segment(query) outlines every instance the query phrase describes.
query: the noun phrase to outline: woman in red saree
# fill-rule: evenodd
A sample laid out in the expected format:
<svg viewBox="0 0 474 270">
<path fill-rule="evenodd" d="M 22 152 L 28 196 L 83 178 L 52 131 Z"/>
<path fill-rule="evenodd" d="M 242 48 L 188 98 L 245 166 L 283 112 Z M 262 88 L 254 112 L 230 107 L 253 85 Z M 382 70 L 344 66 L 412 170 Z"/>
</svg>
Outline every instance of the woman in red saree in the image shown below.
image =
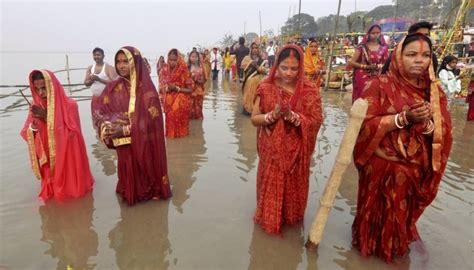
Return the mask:
<svg viewBox="0 0 474 270">
<path fill-rule="evenodd" d="M 362 125 L 354 150 L 354 160 L 359 173 L 359 184 L 356 216 L 352 226 L 353 246 L 359 249 L 363 256 L 376 255 L 389 262 L 396 256 L 404 256 L 408 251 L 410 242 L 421 239 L 415 225 L 425 208 L 430 205 L 437 193 L 440 181 L 446 167 L 452 143 L 452 128 L 450 115 L 448 111 L 446 96 L 437 83 L 431 63 L 432 46 L 429 38 L 421 34 L 408 35 L 397 47 L 392 54 L 389 72 L 369 81 L 361 97 L 368 100 L 369 106 L 366 118 Z"/>
<path fill-rule="evenodd" d="M 167 65 L 162 70 L 160 76 L 160 90 L 165 93 L 164 98 L 164 111 L 166 115 L 166 138 L 177 138 L 187 136 L 189 132 L 189 122 L 192 105 L 192 100 L 191 95 L 194 84 L 187 66 L 177 49 L 171 49 L 168 55 Z"/>
<path fill-rule="evenodd" d="M 33 100 L 30 111 L 20 135 L 27 141 L 33 171 L 37 178 L 41 180 L 41 189 L 39 197 L 44 200 L 55 198 L 60 200 L 80 197 L 92 190 L 94 180 L 91 174 L 85 145 L 81 130 L 78 107 L 75 101 L 67 97 L 62 86 L 53 73 L 47 70 L 35 70 L 30 73 L 29 82 Z"/>
<path fill-rule="evenodd" d="M 471 80 L 468 87 L 468 94 L 466 98 L 466 103 L 468 103 L 468 110 L 467 117 L 467 121 L 474 121 L 474 81 L 471 76 Z"/>
<path fill-rule="evenodd" d="M 193 103 L 191 108 L 191 112 L 190 119 L 203 119 L 203 103 L 205 91 L 205 86 L 207 75 L 200 57 L 199 53 L 196 51 L 192 51 L 189 55 L 188 64 L 188 68 L 192 79 L 194 83 L 194 88 L 192 92 L 192 99 Z"/>
<path fill-rule="evenodd" d="M 353 77 L 353 82 L 352 103 L 361 96 L 363 90 L 367 82 L 368 81 L 379 74 L 385 62 L 388 58 L 388 47 L 381 33 L 381 27 L 378 25 L 372 25 L 368 30 L 362 41 L 357 47 L 355 52 L 350 62 L 350 66 L 352 66 L 354 70 Z"/>
<path fill-rule="evenodd" d="M 120 77 L 107 85 L 100 97 L 98 104 L 94 109 L 94 119 L 101 137 L 108 148 L 116 150 L 118 159 L 118 181 L 116 190 L 129 205 L 154 198 L 159 199 L 165 199 L 172 197 L 167 172 L 167 165 L 166 152 L 163 128 L 163 116 L 158 94 L 144 63 L 141 54 L 135 47 L 123 47 L 115 54 L 115 67 Z"/>
<path fill-rule="evenodd" d="M 257 177 L 257 207 L 254 218 L 255 223 L 260 224 L 267 233 L 274 234 L 279 234 L 283 224 L 295 224 L 303 220 L 308 194 L 310 167 L 310 160 L 315 147 L 316 137 L 322 121 L 322 109 L 318 86 L 305 78 L 304 69 L 304 54 L 298 45 L 288 45 L 279 50 L 277 60 L 270 73 L 268 78 L 259 85 L 251 118 L 252 122 L 257 127 L 257 147 L 259 158 Z"/>
</svg>

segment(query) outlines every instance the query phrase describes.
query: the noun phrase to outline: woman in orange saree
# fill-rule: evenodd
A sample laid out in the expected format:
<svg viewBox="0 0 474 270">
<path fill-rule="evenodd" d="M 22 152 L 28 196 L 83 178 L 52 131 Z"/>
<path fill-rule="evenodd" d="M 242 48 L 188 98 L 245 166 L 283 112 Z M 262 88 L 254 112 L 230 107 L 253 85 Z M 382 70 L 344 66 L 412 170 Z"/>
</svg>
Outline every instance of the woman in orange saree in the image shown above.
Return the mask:
<svg viewBox="0 0 474 270">
<path fill-rule="evenodd" d="M 312 40 L 308 45 L 305 51 L 304 60 L 304 68 L 305 74 L 307 79 L 316 83 L 319 87 L 321 83 L 321 75 L 324 70 L 324 63 L 320 57 L 318 48 L 318 44 L 316 40 Z"/>
<path fill-rule="evenodd" d="M 392 54 L 390 69 L 386 75 L 379 76 L 368 82 L 362 96 L 369 101 L 369 107 L 366 118 L 362 125 L 354 150 L 354 160 L 359 173 L 359 185 L 357 203 L 357 212 L 352 226 L 353 246 L 359 249 L 363 256 L 376 255 L 389 262 L 396 256 L 403 256 L 408 252 L 410 243 L 420 239 L 415 224 L 425 209 L 435 197 L 448 160 L 452 142 L 452 128 L 450 115 L 448 111 L 446 96 L 437 83 L 431 63 L 432 46 L 429 38 L 421 34 L 408 35 L 397 47 Z"/>
<path fill-rule="evenodd" d="M 166 138 L 177 138 L 187 136 L 189 132 L 189 122 L 192 105 L 192 100 L 191 95 L 194 84 L 187 66 L 177 49 L 171 49 L 168 54 L 167 65 L 162 70 L 160 76 L 160 87 L 165 94 L 164 99 L 164 111 L 166 115 Z"/>
<path fill-rule="evenodd" d="M 268 78 L 264 81 L 258 87 L 251 119 L 253 124 L 257 127 L 257 147 L 259 158 L 257 177 L 257 207 L 254 218 L 255 223 L 260 224 L 267 233 L 274 234 L 279 234 L 283 224 L 295 224 L 303 220 L 308 196 L 310 165 L 311 156 L 315 148 L 317 134 L 323 120 L 321 102 L 318 86 L 305 78 L 304 72 L 303 51 L 297 45 L 288 45 L 279 50 L 276 62 L 271 71 Z"/>
<path fill-rule="evenodd" d="M 35 70 L 30 73 L 29 82 L 33 100 L 29 114 L 20 135 L 27 141 L 32 168 L 35 175 L 41 182 L 41 189 L 39 197 L 44 200 L 55 198 L 60 200 L 81 197 L 92 190 L 94 181 L 90 169 L 86 148 L 82 134 L 77 103 L 66 95 L 62 86 L 54 74 L 47 70 Z"/>
<path fill-rule="evenodd" d="M 152 199 L 167 199 L 172 196 L 167 173 L 167 162 L 163 123 L 163 116 L 158 94 L 149 74 L 140 52 L 135 48 L 126 46 L 120 49 L 115 56 L 115 67 L 120 77 L 107 85 L 93 110 L 93 117 L 101 138 L 108 148 L 116 150 L 118 159 L 118 180 L 116 191 L 128 205 Z"/>
<path fill-rule="evenodd" d="M 189 55 L 188 64 L 188 68 L 192 79 L 194 83 L 194 88 L 192 94 L 192 99 L 193 103 L 192 105 L 190 119 L 203 119 L 203 103 L 205 91 L 205 84 L 207 76 L 198 52 L 193 50 Z"/>
</svg>

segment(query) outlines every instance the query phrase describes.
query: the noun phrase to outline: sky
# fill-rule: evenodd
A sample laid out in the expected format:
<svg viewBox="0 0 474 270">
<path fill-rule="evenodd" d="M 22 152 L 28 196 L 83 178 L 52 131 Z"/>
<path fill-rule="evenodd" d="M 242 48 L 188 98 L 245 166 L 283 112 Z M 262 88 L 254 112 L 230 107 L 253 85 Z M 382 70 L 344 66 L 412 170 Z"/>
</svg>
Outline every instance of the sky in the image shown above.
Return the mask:
<svg viewBox="0 0 474 270">
<path fill-rule="evenodd" d="M 235 39 L 245 31 L 259 33 L 259 10 L 261 14 L 263 31 L 271 28 L 276 34 L 279 28 L 286 22 L 289 14 L 298 13 L 298 1 L 272 1 L 264 0 L 252 1 L 248 0 L 234 1 L 225 0 L 217 1 L 90 1 L 9 1 L 0 0 L 1 44 L 0 52 L 88 52 L 97 46 L 109 51 L 117 51 L 121 46 L 130 45 L 138 48 L 143 52 L 161 54 L 172 48 L 177 48 L 185 53 L 197 44 L 204 46 L 211 46 L 218 43 L 225 34 L 232 34 Z M 316 0 L 308 1 L 302 0 L 301 12 L 309 14 L 317 18 L 337 13 L 338 0 Z M 380 5 L 390 5 L 393 0 L 342 0 L 341 15 L 345 15 L 356 10 L 368 11 Z"/>
</svg>

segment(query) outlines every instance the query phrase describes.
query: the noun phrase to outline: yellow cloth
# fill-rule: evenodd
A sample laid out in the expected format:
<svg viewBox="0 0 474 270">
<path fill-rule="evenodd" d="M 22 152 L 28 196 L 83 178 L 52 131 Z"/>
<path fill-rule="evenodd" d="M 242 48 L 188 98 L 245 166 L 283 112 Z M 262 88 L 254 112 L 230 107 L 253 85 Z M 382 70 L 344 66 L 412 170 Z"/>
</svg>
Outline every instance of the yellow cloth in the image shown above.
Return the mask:
<svg viewBox="0 0 474 270">
<path fill-rule="evenodd" d="M 309 46 L 308 46 L 305 51 L 304 60 L 304 70 L 305 74 L 310 75 L 314 75 L 320 72 L 321 66 L 319 55 L 317 51 L 316 55 L 312 55 L 311 51 Z"/>
</svg>

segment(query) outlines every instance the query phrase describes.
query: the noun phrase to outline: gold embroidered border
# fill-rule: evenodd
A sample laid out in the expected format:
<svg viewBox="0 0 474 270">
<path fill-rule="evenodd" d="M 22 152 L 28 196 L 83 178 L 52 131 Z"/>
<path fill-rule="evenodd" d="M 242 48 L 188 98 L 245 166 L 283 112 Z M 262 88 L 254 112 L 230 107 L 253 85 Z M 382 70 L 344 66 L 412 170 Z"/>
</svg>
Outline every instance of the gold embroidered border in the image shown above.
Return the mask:
<svg viewBox="0 0 474 270">
<path fill-rule="evenodd" d="M 55 128 L 54 124 L 55 120 L 55 95 L 54 88 L 52 82 L 51 76 L 49 74 L 46 70 L 41 70 L 44 78 L 47 91 L 47 125 L 48 139 L 49 155 L 50 169 L 51 175 L 54 175 L 55 167 L 56 150 L 55 139 Z"/>
<path fill-rule="evenodd" d="M 35 143 L 34 138 L 34 132 L 30 129 L 28 127 L 27 134 L 27 140 L 30 157 L 32 166 L 32 169 L 35 175 L 38 179 L 39 180 L 41 180 L 41 174 L 36 153 Z"/>
<path fill-rule="evenodd" d="M 134 111 L 135 111 L 136 97 L 137 79 L 136 68 L 132 52 L 125 48 L 120 49 L 124 52 L 127 58 L 129 64 L 130 70 L 130 97 L 128 110 L 128 114 L 131 124 Z"/>
<path fill-rule="evenodd" d="M 112 140 L 113 144 L 115 147 L 123 145 L 131 144 L 131 137 L 124 137 L 120 138 L 117 138 Z"/>
</svg>

